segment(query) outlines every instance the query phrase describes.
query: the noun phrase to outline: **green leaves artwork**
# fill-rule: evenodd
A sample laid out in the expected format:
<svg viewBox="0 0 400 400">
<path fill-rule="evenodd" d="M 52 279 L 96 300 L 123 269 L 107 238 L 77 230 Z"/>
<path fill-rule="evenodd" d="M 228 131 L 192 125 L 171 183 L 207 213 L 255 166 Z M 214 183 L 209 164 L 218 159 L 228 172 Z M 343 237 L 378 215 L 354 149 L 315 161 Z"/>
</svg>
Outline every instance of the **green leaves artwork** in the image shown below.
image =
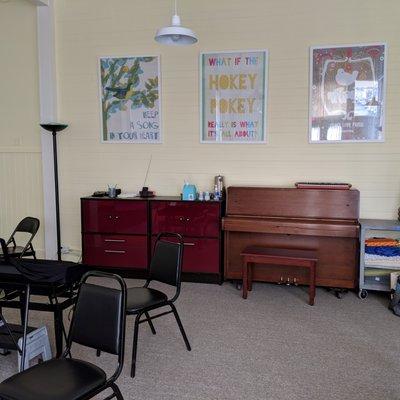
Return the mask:
<svg viewBox="0 0 400 400">
<path fill-rule="evenodd" d="M 100 57 L 100 89 L 102 124 L 102 141 L 108 143 L 156 143 L 161 142 L 160 115 L 159 57 L 155 56 L 146 57 Z"/>
</svg>

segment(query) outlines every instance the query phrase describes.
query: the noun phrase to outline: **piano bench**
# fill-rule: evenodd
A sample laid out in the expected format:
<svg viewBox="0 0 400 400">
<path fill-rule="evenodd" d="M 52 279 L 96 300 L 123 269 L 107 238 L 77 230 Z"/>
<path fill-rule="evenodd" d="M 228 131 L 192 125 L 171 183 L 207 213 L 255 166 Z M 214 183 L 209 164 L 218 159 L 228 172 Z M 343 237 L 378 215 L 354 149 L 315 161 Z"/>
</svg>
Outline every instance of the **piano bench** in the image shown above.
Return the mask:
<svg viewBox="0 0 400 400">
<path fill-rule="evenodd" d="M 258 246 L 248 246 L 241 253 L 243 261 L 242 270 L 242 277 L 243 281 L 242 288 L 242 297 L 246 300 L 248 291 L 252 291 L 252 280 L 254 264 L 276 265 L 310 269 L 309 270 L 309 305 L 314 305 L 316 280 L 316 265 L 318 260 L 316 251 L 311 250 L 295 249 L 273 248 Z"/>
</svg>

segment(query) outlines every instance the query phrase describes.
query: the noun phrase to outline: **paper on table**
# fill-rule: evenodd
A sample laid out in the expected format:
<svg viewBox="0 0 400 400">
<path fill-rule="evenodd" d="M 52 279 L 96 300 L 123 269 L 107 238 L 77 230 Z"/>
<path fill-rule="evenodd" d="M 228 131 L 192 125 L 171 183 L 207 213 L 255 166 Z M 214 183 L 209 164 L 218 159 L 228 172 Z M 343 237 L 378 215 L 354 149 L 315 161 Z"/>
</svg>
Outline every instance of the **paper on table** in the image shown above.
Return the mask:
<svg viewBox="0 0 400 400">
<path fill-rule="evenodd" d="M 128 192 L 126 193 L 122 193 L 117 197 L 122 198 L 131 198 L 138 197 L 138 193 L 132 193 Z"/>
</svg>

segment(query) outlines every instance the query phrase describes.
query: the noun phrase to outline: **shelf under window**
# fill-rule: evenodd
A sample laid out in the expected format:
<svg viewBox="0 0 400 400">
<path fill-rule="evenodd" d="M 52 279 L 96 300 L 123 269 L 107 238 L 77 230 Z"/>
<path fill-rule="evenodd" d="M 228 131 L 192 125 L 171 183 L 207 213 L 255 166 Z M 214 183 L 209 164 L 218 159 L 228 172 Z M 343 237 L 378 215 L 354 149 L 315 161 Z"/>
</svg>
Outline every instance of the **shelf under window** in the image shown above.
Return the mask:
<svg viewBox="0 0 400 400">
<path fill-rule="evenodd" d="M 366 263 L 364 263 L 364 267 L 367 268 L 380 269 L 391 270 L 395 272 L 400 270 L 400 265 L 388 265 L 376 263 L 372 264 Z"/>
<path fill-rule="evenodd" d="M 377 267 L 379 268 L 373 267 L 375 268 L 366 267 L 364 273 L 364 284 L 363 288 L 369 290 L 390 291 L 390 272 L 395 272 L 398 270 L 391 270 L 383 268 Z"/>
</svg>

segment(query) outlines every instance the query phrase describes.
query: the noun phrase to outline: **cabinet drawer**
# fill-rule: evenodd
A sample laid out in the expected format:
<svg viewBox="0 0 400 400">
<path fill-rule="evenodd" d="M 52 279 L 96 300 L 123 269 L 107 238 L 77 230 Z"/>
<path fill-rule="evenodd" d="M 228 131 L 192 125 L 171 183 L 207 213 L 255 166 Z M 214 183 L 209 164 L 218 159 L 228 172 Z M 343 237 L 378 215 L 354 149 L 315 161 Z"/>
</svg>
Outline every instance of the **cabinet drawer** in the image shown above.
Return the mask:
<svg viewBox="0 0 400 400">
<path fill-rule="evenodd" d="M 219 265 L 220 267 L 220 256 L 219 239 L 202 239 L 185 237 L 184 240 L 185 245 L 184 250 L 183 263 L 182 272 L 201 273 L 210 273 L 219 274 L 220 272 Z M 154 248 L 156 237 L 152 237 L 152 251 Z"/>
<path fill-rule="evenodd" d="M 155 234 L 165 231 L 179 233 L 184 235 L 200 237 L 218 237 L 220 229 L 220 207 L 219 203 L 182 202 L 176 202 L 160 201 L 152 203 L 152 233 Z"/>
<path fill-rule="evenodd" d="M 148 261 L 147 258 L 147 236 L 143 235 L 134 236 L 114 235 L 84 234 L 83 238 L 84 242 L 83 244 L 84 248 L 83 260 L 84 264 L 93 266 L 116 267 L 120 267 L 142 269 L 146 269 Z"/>
<path fill-rule="evenodd" d="M 132 234 L 147 234 L 147 201 L 111 200 L 85 200 L 82 205 L 83 221 L 82 232 L 105 233 Z"/>
</svg>

